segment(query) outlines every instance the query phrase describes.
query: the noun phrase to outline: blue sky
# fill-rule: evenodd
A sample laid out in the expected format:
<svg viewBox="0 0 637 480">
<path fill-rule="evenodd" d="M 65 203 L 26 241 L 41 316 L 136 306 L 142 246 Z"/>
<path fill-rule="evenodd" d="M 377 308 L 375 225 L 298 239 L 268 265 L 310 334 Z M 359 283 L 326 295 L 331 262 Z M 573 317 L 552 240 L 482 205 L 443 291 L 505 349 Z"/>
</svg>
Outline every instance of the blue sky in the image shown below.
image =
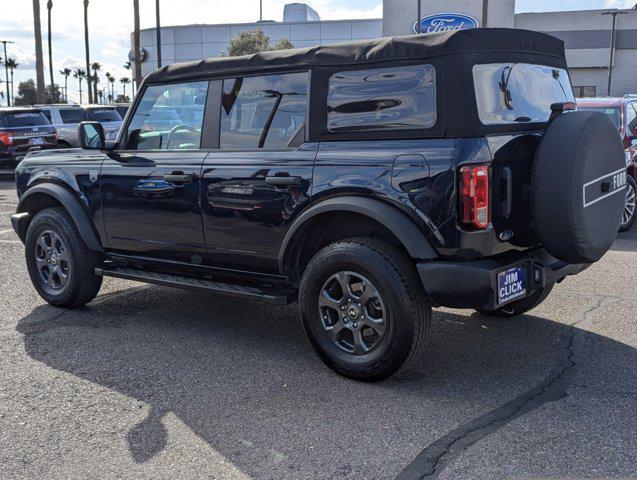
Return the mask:
<svg viewBox="0 0 637 480">
<path fill-rule="evenodd" d="M 89 13 L 89 25 L 91 44 L 91 58 L 103 65 L 102 75 L 107 71 L 119 78 L 131 75 L 122 66 L 127 59 L 133 22 L 132 0 L 90 0 Z M 162 0 L 162 24 L 167 25 L 179 25 L 197 23 L 251 22 L 258 19 L 258 0 L 232 0 L 233 9 L 227 7 L 228 3 L 221 0 Z M 53 0 L 53 58 L 56 83 L 63 84 L 63 79 L 56 73 L 64 67 L 82 68 L 84 55 L 83 42 L 83 17 L 81 0 Z M 8 39 L 17 42 L 9 47 L 9 57 L 16 58 L 21 65 L 15 73 L 15 86 L 22 80 L 34 77 L 33 18 L 30 0 L 14 1 L 12 8 L 4 8 L 0 17 L 0 39 Z M 317 10 L 323 19 L 378 18 L 382 16 L 382 0 L 305 0 Z M 617 7 L 630 8 L 637 0 L 517 0 L 515 12 L 596 9 Z M 264 18 L 281 21 L 284 0 L 264 0 Z M 154 0 L 140 0 L 141 28 L 152 26 L 154 21 Z M 40 0 L 42 32 L 44 44 L 45 67 L 47 63 L 46 31 L 46 0 Z M 74 100 L 77 96 L 77 82 L 69 78 L 69 96 Z M 4 80 L 4 70 L 0 69 L 0 80 Z"/>
</svg>

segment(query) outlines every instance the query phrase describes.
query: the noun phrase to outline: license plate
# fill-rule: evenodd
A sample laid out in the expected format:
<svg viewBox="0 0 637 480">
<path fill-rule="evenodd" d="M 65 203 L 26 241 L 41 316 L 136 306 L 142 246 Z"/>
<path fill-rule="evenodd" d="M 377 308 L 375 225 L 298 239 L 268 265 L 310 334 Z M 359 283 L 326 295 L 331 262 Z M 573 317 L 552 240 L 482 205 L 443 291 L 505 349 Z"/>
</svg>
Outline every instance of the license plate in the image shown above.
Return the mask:
<svg viewBox="0 0 637 480">
<path fill-rule="evenodd" d="M 516 266 L 500 272 L 498 274 L 498 304 L 500 305 L 522 297 L 526 296 L 526 266 Z"/>
<path fill-rule="evenodd" d="M 40 137 L 30 138 L 29 143 L 31 145 L 43 145 L 45 142 L 43 138 Z"/>
</svg>

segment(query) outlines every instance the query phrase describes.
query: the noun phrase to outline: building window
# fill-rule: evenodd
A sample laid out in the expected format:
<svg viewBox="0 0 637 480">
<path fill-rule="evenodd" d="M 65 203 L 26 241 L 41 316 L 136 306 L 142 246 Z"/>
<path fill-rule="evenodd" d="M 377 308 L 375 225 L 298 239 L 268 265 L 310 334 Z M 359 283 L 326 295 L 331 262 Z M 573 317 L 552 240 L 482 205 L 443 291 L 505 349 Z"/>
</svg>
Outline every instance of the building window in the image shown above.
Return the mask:
<svg viewBox="0 0 637 480">
<path fill-rule="evenodd" d="M 343 71 L 335 74 L 330 78 L 327 103 L 328 116 L 327 121 L 328 131 L 335 132 L 400 130 L 431 128 L 436 122 L 435 68 L 431 65 L 419 65 L 415 66 L 396 67 L 368 70 Z"/>
<path fill-rule="evenodd" d="M 596 86 L 574 86 L 573 89 L 576 98 L 595 97 L 596 95 Z"/>
</svg>

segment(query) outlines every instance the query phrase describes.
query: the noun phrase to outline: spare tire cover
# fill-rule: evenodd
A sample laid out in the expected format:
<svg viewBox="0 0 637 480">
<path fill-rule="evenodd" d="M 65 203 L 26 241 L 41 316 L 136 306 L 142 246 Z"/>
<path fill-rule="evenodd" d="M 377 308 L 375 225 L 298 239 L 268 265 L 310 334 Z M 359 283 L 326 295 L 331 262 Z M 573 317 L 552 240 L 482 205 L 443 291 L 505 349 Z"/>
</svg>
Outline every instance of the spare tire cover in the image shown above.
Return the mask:
<svg viewBox="0 0 637 480">
<path fill-rule="evenodd" d="M 532 185 L 532 211 L 535 230 L 545 249 L 553 256 L 568 263 L 591 263 L 600 259 L 610 248 L 618 231 L 625 199 L 626 169 L 623 146 L 616 127 L 603 113 L 590 111 L 577 111 L 562 114 L 550 124 L 540 144 L 533 168 Z"/>
</svg>

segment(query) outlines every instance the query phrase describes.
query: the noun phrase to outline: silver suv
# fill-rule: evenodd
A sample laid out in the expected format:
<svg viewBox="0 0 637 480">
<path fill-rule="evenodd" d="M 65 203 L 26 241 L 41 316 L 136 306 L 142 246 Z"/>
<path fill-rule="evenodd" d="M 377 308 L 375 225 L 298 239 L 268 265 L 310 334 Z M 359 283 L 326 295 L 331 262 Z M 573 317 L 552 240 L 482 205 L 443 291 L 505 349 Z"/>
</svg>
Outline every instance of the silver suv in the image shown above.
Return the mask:
<svg viewBox="0 0 637 480">
<path fill-rule="evenodd" d="M 58 133 L 58 143 L 61 148 L 80 147 L 78 132 L 78 126 L 81 121 L 96 121 L 102 124 L 104 128 L 106 143 L 109 146 L 113 145 L 117 138 L 118 133 L 122 123 L 122 118 L 113 106 L 99 105 L 92 105 L 86 106 L 63 104 L 51 104 L 38 106 L 56 129 Z"/>
</svg>

